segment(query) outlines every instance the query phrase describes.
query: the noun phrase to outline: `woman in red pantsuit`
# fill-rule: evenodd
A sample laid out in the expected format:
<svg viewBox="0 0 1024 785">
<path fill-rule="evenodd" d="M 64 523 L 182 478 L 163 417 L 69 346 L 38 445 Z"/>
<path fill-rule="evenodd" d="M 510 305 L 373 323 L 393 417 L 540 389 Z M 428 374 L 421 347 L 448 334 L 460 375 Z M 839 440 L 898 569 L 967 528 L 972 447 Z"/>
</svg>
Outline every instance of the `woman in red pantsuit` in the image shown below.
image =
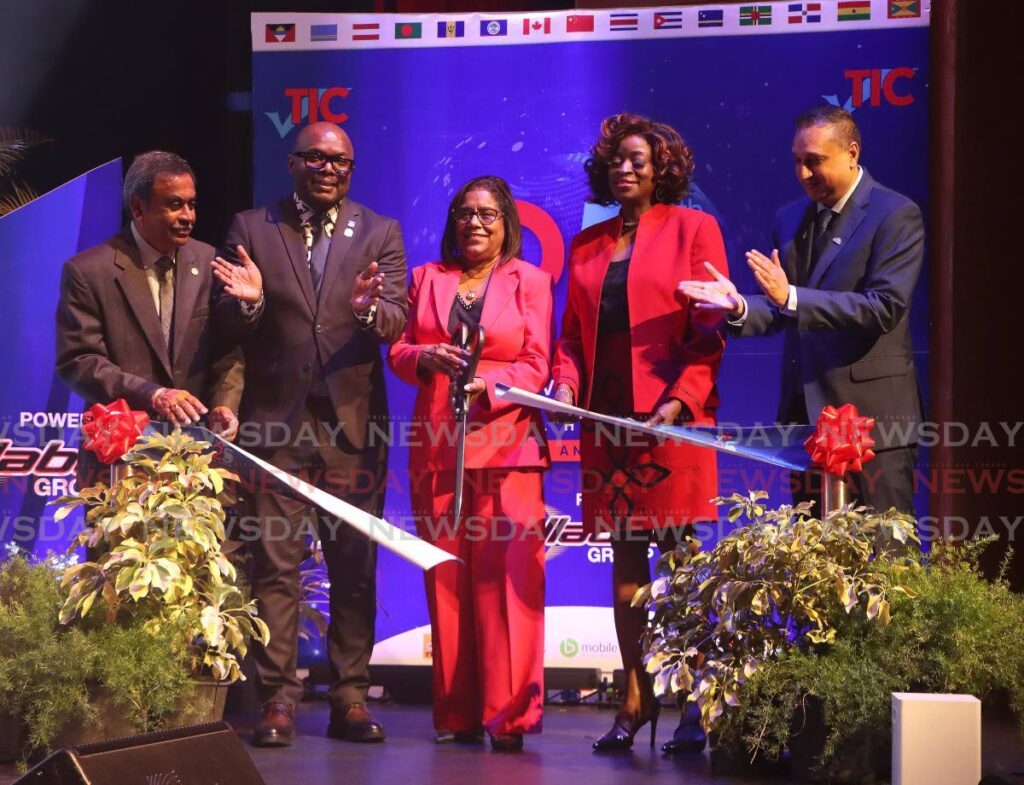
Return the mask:
<svg viewBox="0 0 1024 785">
<path fill-rule="evenodd" d="M 558 400 L 601 412 L 661 424 L 714 425 L 718 401 L 715 379 L 726 341 L 721 316 L 692 308 L 675 294 L 677 276 L 707 278 L 705 260 L 726 271 L 726 258 L 721 232 L 712 215 L 675 205 L 686 193 L 693 168 L 693 154 L 673 128 L 636 115 L 622 114 L 606 119 L 586 165 L 594 203 L 620 205 L 619 215 L 578 233 L 571 244 L 568 299 L 553 369 Z M 651 745 L 659 709 L 643 664 L 640 639 L 645 623 L 645 609 L 630 607 L 635 590 L 650 580 L 648 550 L 652 532 L 660 550 L 671 549 L 692 522 L 714 519 L 717 512 L 709 500 L 718 494 L 715 453 L 708 449 L 671 442 L 661 443 L 583 426 L 581 433 L 584 526 L 612 532 L 614 617 L 627 683 L 625 699 L 611 730 L 592 745 L 599 751 L 629 748 L 638 729 L 651 721 Z M 680 727 L 663 749 L 670 752 L 703 750 L 704 739 L 693 711 L 684 710 Z"/>
<path fill-rule="evenodd" d="M 400 379 L 419 387 L 414 410 L 413 442 L 410 448 L 410 480 L 413 509 L 420 535 L 463 559 L 438 566 L 425 575 L 432 633 L 435 738 L 437 742 L 479 740 L 486 729 L 495 750 L 521 750 L 523 733 L 540 732 L 543 701 L 544 519 L 541 476 L 550 459 L 538 412 L 503 402 L 495 396 L 494 384 L 501 382 L 538 393 L 549 380 L 553 282 L 548 274 L 516 257 L 521 253 L 521 227 L 514 200 L 504 179 L 482 176 L 465 184 L 452 201 L 442 242 L 442 260 L 414 268 L 409 293 L 409 319 L 404 336 L 390 348 L 389 363 Z M 468 354 L 451 345 L 450 337 L 460 323 L 484 327 L 485 339 L 475 378 L 464 388 L 474 396 L 468 415 L 463 503 L 460 521 L 452 522 L 455 465 L 454 420 L 449 400 L 450 377 L 464 368 Z"/>
</svg>

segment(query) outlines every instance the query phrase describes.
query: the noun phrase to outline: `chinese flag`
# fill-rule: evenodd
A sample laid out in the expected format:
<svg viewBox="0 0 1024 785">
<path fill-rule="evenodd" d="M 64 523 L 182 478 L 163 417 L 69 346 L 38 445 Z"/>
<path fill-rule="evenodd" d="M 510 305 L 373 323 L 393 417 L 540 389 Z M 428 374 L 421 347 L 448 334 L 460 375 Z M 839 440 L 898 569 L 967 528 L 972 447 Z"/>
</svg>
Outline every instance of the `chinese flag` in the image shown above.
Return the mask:
<svg viewBox="0 0 1024 785">
<path fill-rule="evenodd" d="M 590 15 L 571 15 L 567 17 L 567 32 L 594 32 L 594 16 Z"/>
</svg>

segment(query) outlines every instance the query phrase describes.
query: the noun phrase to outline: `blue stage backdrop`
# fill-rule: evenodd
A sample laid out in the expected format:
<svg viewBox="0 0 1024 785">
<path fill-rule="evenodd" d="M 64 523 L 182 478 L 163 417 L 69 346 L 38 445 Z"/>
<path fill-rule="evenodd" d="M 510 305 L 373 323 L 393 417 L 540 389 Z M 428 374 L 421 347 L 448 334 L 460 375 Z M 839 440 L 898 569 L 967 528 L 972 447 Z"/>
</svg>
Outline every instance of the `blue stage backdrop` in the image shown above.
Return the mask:
<svg viewBox="0 0 1024 785">
<path fill-rule="evenodd" d="M 723 228 L 733 276 L 742 292 L 757 290 L 742 253 L 751 247 L 769 251 L 771 221 L 778 206 L 802 194 L 791 165 L 792 120 L 803 110 L 826 101 L 852 110 L 864 134 L 863 164 L 883 183 L 907 194 L 927 210 L 928 3 L 841 2 L 822 2 L 525 14 L 379 15 L 256 14 L 251 18 L 254 47 L 255 202 L 267 203 L 291 191 L 285 161 L 299 126 L 314 118 L 342 123 L 356 146 L 352 197 L 401 222 L 411 267 L 437 258 L 448 203 L 455 190 L 470 177 L 491 173 L 507 178 L 521 204 L 527 233 L 524 256 L 554 274 L 559 315 L 565 299 L 564 253 L 573 234 L 609 213 L 588 203 L 583 164 L 603 117 L 625 110 L 651 115 L 678 128 L 696 153 L 696 177 L 686 205 L 713 213 Z M 546 479 L 549 526 L 546 663 L 611 668 L 619 664 L 610 611 L 610 548 L 579 535 L 578 465 L 573 459 L 573 433 L 556 442 L 557 462 Z M 382 553 L 379 578 L 381 607 L 376 662 L 425 663 L 430 659 L 426 609 L 417 571 Z M 774 420 L 781 342 L 757 339 L 730 342 L 720 376 L 722 422 L 750 425 Z M 741 459 L 719 458 L 722 492 L 766 487 L 780 503 L 786 499 L 777 473 Z M 393 523 L 408 525 L 407 452 L 398 445 L 393 451 L 386 515 Z M 913 307 L 913 338 L 922 379 L 927 378 L 927 279 L 921 283 Z M 410 417 L 414 392 L 392 378 L 389 391 L 395 420 Z"/>
<path fill-rule="evenodd" d="M 45 502 L 73 490 L 74 470 L 80 434 L 82 404 L 55 375 L 55 321 L 61 269 L 64 261 L 116 232 L 121 220 L 121 162 L 118 158 L 71 181 L 0 219 L 0 290 L 5 291 L 5 306 L 0 312 L 0 373 L 4 374 L 0 389 L 0 544 L 14 543 L 41 556 L 48 551 L 63 552 L 69 543 L 80 515 L 56 523 Z"/>
</svg>

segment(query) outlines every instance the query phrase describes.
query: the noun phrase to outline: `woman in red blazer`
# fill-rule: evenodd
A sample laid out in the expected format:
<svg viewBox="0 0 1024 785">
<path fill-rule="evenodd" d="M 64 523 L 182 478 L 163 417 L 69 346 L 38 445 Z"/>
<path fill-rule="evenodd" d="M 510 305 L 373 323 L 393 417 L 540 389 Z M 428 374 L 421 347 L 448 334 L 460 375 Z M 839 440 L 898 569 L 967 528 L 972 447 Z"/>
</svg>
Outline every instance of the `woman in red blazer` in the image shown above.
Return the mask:
<svg viewBox="0 0 1024 785">
<path fill-rule="evenodd" d="M 504 179 L 483 176 L 465 184 L 452 201 L 442 242 L 442 260 L 414 268 L 409 293 L 409 317 L 404 336 L 389 349 L 389 363 L 399 378 L 419 387 L 414 410 L 414 437 L 410 452 L 410 479 L 413 510 L 420 535 L 461 558 L 463 563 L 448 562 L 425 574 L 432 633 L 435 738 L 438 742 L 479 740 L 486 729 L 496 750 L 521 750 L 523 733 L 540 732 L 543 701 L 544 523 L 546 516 L 542 495 L 542 473 L 550 461 L 542 423 L 536 410 L 510 405 L 495 396 L 494 384 L 501 382 L 538 393 L 549 380 L 553 285 L 550 275 L 516 257 L 521 253 L 521 227 L 515 203 Z M 468 415 L 463 510 L 459 521 L 452 523 L 455 453 L 454 420 L 449 400 L 450 376 L 464 368 L 467 354 L 451 345 L 450 337 L 460 322 L 485 328 L 485 340 L 475 378 L 464 388 L 474 396 Z"/>
<path fill-rule="evenodd" d="M 703 262 L 727 266 L 722 234 L 712 215 L 674 205 L 686 194 L 693 167 L 692 153 L 673 128 L 636 115 L 621 114 L 606 119 L 586 165 L 594 203 L 620 205 L 619 215 L 578 233 L 570 247 L 568 299 L 553 369 L 558 400 L 609 414 L 645 420 L 651 424 L 714 425 L 718 403 L 716 376 L 726 340 L 721 316 L 692 308 L 674 292 L 677 275 L 708 277 Z M 650 581 L 648 550 L 652 532 L 661 551 L 673 548 L 692 523 L 717 517 L 710 499 L 717 495 L 716 458 L 712 450 L 670 442 L 638 441 L 634 435 L 583 428 L 580 432 L 584 523 L 590 530 L 612 532 L 614 617 L 627 683 L 625 700 L 610 731 L 593 744 L 595 750 L 628 749 L 637 730 L 650 720 L 652 747 L 659 707 L 642 662 L 641 637 L 646 621 L 646 609 L 630 607 L 636 589 Z M 693 711 L 683 711 L 683 720 L 665 751 L 702 750 L 705 742 Z"/>
</svg>

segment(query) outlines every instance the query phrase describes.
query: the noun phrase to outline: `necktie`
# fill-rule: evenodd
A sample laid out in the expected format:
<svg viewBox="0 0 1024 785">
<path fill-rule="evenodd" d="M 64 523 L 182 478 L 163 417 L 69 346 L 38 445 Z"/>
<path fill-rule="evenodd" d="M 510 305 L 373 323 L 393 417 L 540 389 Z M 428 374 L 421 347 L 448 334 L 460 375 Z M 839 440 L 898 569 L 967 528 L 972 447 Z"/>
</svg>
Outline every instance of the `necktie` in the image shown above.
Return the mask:
<svg viewBox="0 0 1024 785">
<path fill-rule="evenodd" d="M 814 222 L 814 236 L 809 270 L 809 274 L 812 271 L 820 258 L 831 236 L 829 229 L 837 215 L 835 212 L 829 209 L 824 209 L 817 212 Z"/>
<path fill-rule="evenodd" d="M 309 263 L 310 273 L 314 290 L 318 295 L 320 289 L 326 265 L 331 239 L 325 229 L 324 224 L 327 217 L 323 215 L 317 217 L 314 222 L 313 242 L 310 251 Z"/>
<path fill-rule="evenodd" d="M 174 294 L 174 261 L 168 257 L 164 256 L 157 260 L 156 267 L 159 284 L 159 312 L 161 331 L 170 357 L 171 351 Z"/>
</svg>

